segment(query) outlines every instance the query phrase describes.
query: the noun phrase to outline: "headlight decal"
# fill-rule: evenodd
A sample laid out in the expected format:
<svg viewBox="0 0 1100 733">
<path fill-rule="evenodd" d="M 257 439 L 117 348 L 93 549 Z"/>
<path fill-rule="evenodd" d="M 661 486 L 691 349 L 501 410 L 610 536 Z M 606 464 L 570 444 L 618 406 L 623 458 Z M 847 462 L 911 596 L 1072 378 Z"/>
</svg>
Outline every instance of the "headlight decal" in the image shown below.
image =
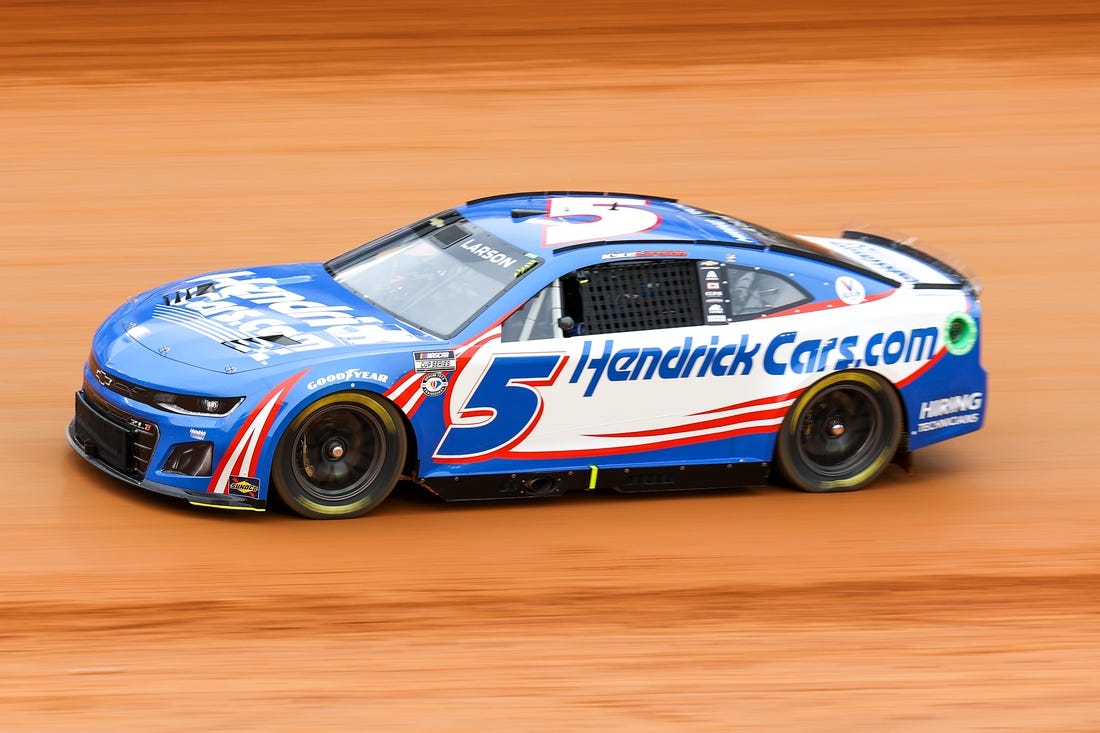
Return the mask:
<svg viewBox="0 0 1100 733">
<path fill-rule="evenodd" d="M 163 392 L 155 392 L 150 403 L 165 410 L 179 414 L 199 416 L 224 416 L 228 414 L 242 401 L 244 397 L 235 397 L 227 398 L 191 395 Z"/>
</svg>

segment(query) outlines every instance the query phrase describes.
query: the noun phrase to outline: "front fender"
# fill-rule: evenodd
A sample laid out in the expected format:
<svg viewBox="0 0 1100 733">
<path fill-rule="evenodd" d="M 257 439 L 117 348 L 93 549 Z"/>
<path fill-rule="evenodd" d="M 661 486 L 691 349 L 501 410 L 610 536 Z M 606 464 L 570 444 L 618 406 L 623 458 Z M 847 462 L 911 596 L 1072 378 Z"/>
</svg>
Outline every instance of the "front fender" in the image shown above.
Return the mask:
<svg viewBox="0 0 1100 733">
<path fill-rule="evenodd" d="M 280 438 L 292 420 L 310 404 L 329 395 L 346 391 L 372 392 L 383 396 L 411 365 L 411 357 L 403 353 L 366 358 L 333 360 L 298 371 L 272 387 L 256 403 L 227 446 L 210 482 L 210 494 L 223 494 L 250 489 L 241 482 L 247 480 L 257 498 L 266 500 L 270 490 L 270 478 Z"/>
</svg>

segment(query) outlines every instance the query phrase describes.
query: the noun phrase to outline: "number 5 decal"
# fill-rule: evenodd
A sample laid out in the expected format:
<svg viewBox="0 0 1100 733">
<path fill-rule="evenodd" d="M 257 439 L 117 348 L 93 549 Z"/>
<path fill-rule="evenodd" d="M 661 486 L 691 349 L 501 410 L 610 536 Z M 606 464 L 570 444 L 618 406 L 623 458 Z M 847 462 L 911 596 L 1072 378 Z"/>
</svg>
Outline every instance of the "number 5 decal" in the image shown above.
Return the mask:
<svg viewBox="0 0 1100 733">
<path fill-rule="evenodd" d="M 448 427 L 434 455 L 435 459 L 459 462 L 468 462 L 504 452 L 522 441 L 536 425 L 543 410 L 543 400 L 538 388 L 551 385 L 563 368 L 567 357 L 563 354 L 499 355 L 492 360 L 463 406 L 458 411 L 458 419 L 467 421 L 484 418 L 478 422 L 454 423 Z"/>
<path fill-rule="evenodd" d="M 661 223 L 661 217 L 645 207 L 648 202 L 642 199 L 625 199 L 581 197 L 553 198 L 548 199 L 547 224 L 544 231 L 543 247 L 556 247 L 575 242 L 604 240 L 643 232 L 655 227 Z"/>
</svg>

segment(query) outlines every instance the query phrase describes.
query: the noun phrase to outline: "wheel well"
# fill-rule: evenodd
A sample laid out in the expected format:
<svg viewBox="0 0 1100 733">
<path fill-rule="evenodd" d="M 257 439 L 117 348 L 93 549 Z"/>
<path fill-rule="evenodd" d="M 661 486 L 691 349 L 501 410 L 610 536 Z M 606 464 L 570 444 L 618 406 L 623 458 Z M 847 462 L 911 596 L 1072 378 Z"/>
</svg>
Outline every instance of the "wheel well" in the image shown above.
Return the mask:
<svg viewBox="0 0 1100 733">
<path fill-rule="evenodd" d="M 367 390 L 351 390 L 369 394 L 388 403 L 399 417 L 407 438 L 407 448 L 405 462 L 402 468 L 403 476 L 414 480 L 418 480 L 419 466 L 419 450 L 417 438 L 411 422 L 405 412 L 384 394 Z"/>
<path fill-rule="evenodd" d="M 343 391 L 370 395 L 389 404 L 398 416 L 407 438 L 407 447 L 405 463 L 402 467 L 402 475 L 414 479 L 418 478 L 419 458 L 418 444 L 415 432 L 407 415 L 392 401 L 385 394 L 371 390 L 353 389 Z"/>
<path fill-rule="evenodd" d="M 416 480 L 419 478 L 419 451 L 417 437 L 408 416 L 401 410 L 394 405 L 396 411 L 400 418 L 407 437 L 407 449 L 405 463 L 402 469 L 403 476 Z M 380 395 L 383 399 L 387 399 L 384 396 Z"/>
<path fill-rule="evenodd" d="M 899 444 L 893 462 L 897 463 L 908 470 L 909 447 L 908 412 L 904 397 L 895 384 L 881 374 L 865 369 L 847 369 L 840 372 L 832 372 L 822 375 L 816 380 L 807 384 L 799 394 L 813 386 L 819 380 L 837 373 L 864 373 L 873 375 L 878 378 L 891 389 L 897 399 L 901 409 L 898 429 L 900 434 Z M 772 458 L 772 465 L 776 464 L 777 458 L 776 453 L 778 445 L 777 441 L 773 447 Z"/>
<path fill-rule="evenodd" d="M 911 469 L 912 464 L 909 446 L 910 435 L 908 424 L 908 412 L 905 398 L 894 383 L 886 379 L 886 382 L 894 392 L 901 408 L 901 412 L 899 429 L 900 435 L 899 443 L 892 462 L 898 465 L 908 473 Z"/>
<path fill-rule="evenodd" d="M 857 490 L 871 484 L 891 462 L 906 464 L 908 456 L 905 440 L 908 431 L 903 401 L 897 387 L 880 373 L 864 369 L 844 369 L 824 374 L 801 391 L 788 411 L 776 437 L 774 461 L 787 481 L 803 491 L 822 493 Z M 894 421 L 894 432 L 890 431 L 890 421 Z"/>
</svg>

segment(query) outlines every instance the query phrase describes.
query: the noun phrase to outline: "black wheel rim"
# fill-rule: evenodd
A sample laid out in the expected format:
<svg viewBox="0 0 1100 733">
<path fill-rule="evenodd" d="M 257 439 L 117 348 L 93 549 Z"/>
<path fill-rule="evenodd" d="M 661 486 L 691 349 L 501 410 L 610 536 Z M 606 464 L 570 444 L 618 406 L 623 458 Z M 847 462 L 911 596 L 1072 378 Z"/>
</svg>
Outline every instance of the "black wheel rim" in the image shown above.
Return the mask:
<svg viewBox="0 0 1100 733">
<path fill-rule="evenodd" d="M 883 417 L 881 408 L 875 394 L 863 386 L 850 384 L 831 387 L 818 394 L 802 413 L 798 425 L 798 450 L 803 461 L 821 475 L 828 477 L 844 477 L 861 468 L 867 460 L 877 454 L 876 446 Z"/>
<path fill-rule="evenodd" d="M 365 408 L 355 405 L 342 404 L 328 406 L 310 417 L 296 432 L 292 462 L 294 475 L 300 487 L 311 496 L 324 502 L 334 502 L 348 499 L 359 493 L 377 477 L 383 465 L 385 452 L 385 437 L 375 415 Z"/>
</svg>

